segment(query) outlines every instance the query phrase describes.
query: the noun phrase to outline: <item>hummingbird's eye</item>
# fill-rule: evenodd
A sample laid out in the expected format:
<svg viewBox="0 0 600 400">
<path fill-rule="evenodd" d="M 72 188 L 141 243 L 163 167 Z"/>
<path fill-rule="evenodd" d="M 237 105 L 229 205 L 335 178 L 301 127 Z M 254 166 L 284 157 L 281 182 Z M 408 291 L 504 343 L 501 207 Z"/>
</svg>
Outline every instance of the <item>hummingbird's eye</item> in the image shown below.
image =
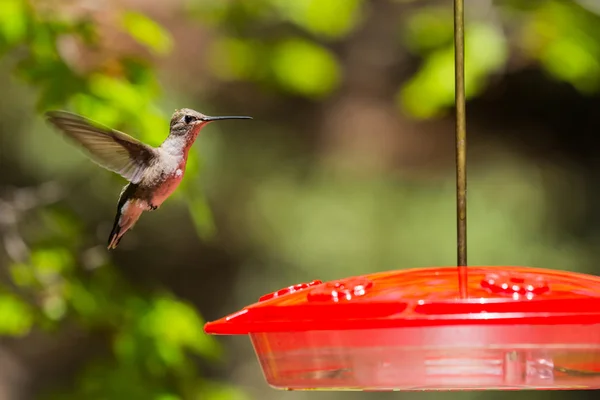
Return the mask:
<svg viewBox="0 0 600 400">
<path fill-rule="evenodd" d="M 186 115 L 184 118 L 184 122 L 187 124 L 189 124 L 196 120 L 197 118 L 195 117 L 190 115 Z"/>
</svg>

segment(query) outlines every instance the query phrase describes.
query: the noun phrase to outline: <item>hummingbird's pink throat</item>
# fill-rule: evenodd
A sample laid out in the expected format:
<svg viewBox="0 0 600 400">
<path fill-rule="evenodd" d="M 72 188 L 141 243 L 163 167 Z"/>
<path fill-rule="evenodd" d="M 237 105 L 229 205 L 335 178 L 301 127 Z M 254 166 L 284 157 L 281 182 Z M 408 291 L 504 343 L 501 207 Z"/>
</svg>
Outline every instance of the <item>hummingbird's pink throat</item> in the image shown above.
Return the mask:
<svg viewBox="0 0 600 400">
<path fill-rule="evenodd" d="M 195 142 L 202 128 L 209 124 L 212 121 L 197 121 L 194 125 L 192 129 L 190 130 L 189 134 L 185 136 L 186 141 L 184 149 L 186 156 L 189 149 Z"/>
</svg>

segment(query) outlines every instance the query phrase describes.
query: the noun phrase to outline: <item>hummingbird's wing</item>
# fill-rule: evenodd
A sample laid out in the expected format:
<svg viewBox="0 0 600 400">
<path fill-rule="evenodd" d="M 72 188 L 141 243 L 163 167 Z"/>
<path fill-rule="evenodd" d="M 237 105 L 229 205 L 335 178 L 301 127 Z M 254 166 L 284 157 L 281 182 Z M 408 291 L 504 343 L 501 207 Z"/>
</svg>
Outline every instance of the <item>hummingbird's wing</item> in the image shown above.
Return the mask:
<svg viewBox="0 0 600 400">
<path fill-rule="evenodd" d="M 158 156 L 157 150 L 124 133 L 103 126 L 79 115 L 63 111 L 52 111 L 46 113 L 47 120 L 53 125 L 84 148 L 92 160 L 103 167 L 119 174 L 132 183 L 139 183 L 146 168 L 154 162 Z"/>
</svg>

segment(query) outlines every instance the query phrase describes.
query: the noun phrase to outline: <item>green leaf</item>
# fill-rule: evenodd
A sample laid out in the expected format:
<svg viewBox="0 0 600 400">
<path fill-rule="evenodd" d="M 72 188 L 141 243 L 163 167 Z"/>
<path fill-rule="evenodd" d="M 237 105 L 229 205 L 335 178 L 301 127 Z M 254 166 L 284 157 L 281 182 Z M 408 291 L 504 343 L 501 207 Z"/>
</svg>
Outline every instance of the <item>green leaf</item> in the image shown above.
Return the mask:
<svg viewBox="0 0 600 400">
<path fill-rule="evenodd" d="M 207 357 L 214 358 L 218 356 L 219 349 L 215 341 L 203 332 L 203 322 L 192 306 L 168 297 L 164 296 L 155 299 L 150 311 L 144 316 L 141 322 L 141 327 L 145 334 L 155 339 L 157 348 L 164 361 L 171 365 L 175 365 L 181 362 L 183 349 L 187 348 Z"/>
<path fill-rule="evenodd" d="M 108 101 L 99 99 L 98 97 L 83 93 L 79 93 L 71 98 L 71 104 L 73 109 L 80 114 L 109 127 L 115 126 L 120 120 L 120 114 L 118 109 L 114 107 L 114 105 Z"/>
<path fill-rule="evenodd" d="M 401 106 L 411 115 L 418 118 L 431 118 L 439 115 L 448 107 L 452 106 L 455 100 L 454 73 L 454 52 L 453 45 L 448 45 L 430 53 L 421 69 L 398 93 L 397 99 Z M 478 23 L 470 25 L 467 29 L 465 45 L 465 88 L 467 99 L 480 93 L 485 87 L 487 77 L 504 66 L 508 55 L 508 44 L 502 33 L 493 27 Z"/>
<path fill-rule="evenodd" d="M 271 61 L 274 74 L 276 79 L 283 88 L 297 94 L 312 98 L 321 98 L 329 94 L 338 87 L 340 79 L 340 69 L 334 56 L 324 48 L 315 43 L 299 39 L 289 39 L 278 44 L 275 48 Z"/>
<path fill-rule="evenodd" d="M 363 3 L 363 0 L 296 0 L 292 1 L 286 0 L 276 0 L 275 4 L 279 12 L 287 19 L 291 21 L 314 34 L 330 38 L 340 38 L 347 34 L 356 26 L 361 14 L 360 9 Z"/>
<path fill-rule="evenodd" d="M 3 0 L 0 9 L 0 35 L 2 35 L 7 43 L 12 44 L 16 43 L 23 39 L 27 32 L 27 10 L 26 2 L 23 0 Z"/>
<path fill-rule="evenodd" d="M 403 38 L 408 48 L 417 53 L 423 53 L 434 50 L 452 43 L 453 37 L 453 23 L 451 10 L 447 8 L 426 8 L 416 12 L 406 21 L 404 28 L 404 33 Z"/>
<path fill-rule="evenodd" d="M 34 320 L 32 311 L 28 305 L 14 296 L 6 293 L 0 293 L 0 335 L 17 336 L 21 336 L 27 334 L 33 325 Z"/>
<path fill-rule="evenodd" d="M 571 38 L 567 36 L 558 38 L 549 45 L 546 50 L 541 56 L 541 60 L 544 66 L 554 77 L 571 83 L 580 91 L 586 93 L 591 93 L 596 91 L 600 86 L 600 64 L 598 61 L 598 53 L 594 51 L 590 51 L 585 42 L 575 38 Z"/>
<path fill-rule="evenodd" d="M 115 106 L 133 114 L 137 114 L 140 108 L 145 106 L 147 102 L 147 98 L 135 87 L 128 81 L 99 74 L 96 74 L 89 78 L 89 84 L 91 93 L 114 104 Z"/>
<path fill-rule="evenodd" d="M 31 257 L 31 263 L 36 272 L 38 279 L 43 282 L 46 280 L 53 280 L 55 276 L 62 274 L 73 267 L 74 263 L 72 254 L 67 250 L 61 247 L 52 248 L 37 249 L 32 252 Z"/>
<path fill-rule="evenodd" d="M 556 79 L 568 82 L 582 93 L 588 94 L 600 90 L 600 46 L 598 40 L 600 32 L 597 28 L 597 18 L 568 3 L 554 2 L 548 2 L 537 10 L 523 31 L 522 43 L 524 49 L 534 57 L 540 60 L 542 65 L 550 75 Z"/>
<path fill-rule="evenodd" d="M 453 50 L 449 49 L 437 51 L 427 58 L 424 65 L 414 77 L 406 83 L 399 93 L 397 99 L 404 110 L 414 117 L 421 118 L 430 118 L 439 115 L 443 108 L 452 104 L 454 100 L 454 57 Z"/>
<path fill-rule="evenodd" d="M 145 15 L 135 12 L 125 12 L 122 17 L 122 25 L 127 32 L 136 40 L 140 43 L 146 46 L 158 54 L 166 54 L 172 49 L 172 40 L 168 32 L 165 30 L 157 23 Z"/>
</svg>

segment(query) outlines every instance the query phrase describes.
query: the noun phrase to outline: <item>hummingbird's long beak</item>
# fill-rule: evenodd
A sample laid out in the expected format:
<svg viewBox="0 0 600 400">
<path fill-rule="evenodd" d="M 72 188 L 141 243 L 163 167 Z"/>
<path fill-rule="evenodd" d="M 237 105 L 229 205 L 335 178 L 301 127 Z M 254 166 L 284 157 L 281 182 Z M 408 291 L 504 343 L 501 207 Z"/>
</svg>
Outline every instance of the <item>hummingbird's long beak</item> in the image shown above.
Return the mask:
<svg viewBox="0 0 600 400">
<path fill-rule="evenodd" d="M 216 116 L 210 117 L 212 116 L 207 116 L 202 118 L 202 121 L 206 121 L 207 122 L 220 120 L 239 119 L 252 119 L 252 117 L 248 116 Z"/>
</svg>

